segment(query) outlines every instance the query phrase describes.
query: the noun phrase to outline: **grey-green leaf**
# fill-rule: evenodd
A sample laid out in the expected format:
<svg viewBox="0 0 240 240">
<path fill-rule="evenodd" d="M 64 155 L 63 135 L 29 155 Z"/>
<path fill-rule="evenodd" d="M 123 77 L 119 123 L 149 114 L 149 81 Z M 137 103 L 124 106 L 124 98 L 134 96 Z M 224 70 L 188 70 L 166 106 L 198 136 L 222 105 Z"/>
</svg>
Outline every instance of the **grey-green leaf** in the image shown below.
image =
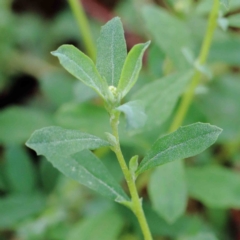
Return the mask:
<svg viewBox="0 0 240 240">
<path fill-rule="evenodd" d="M 158 139 L 146 155 L 140 164 L 136 174 L 139 174 L 151 168 L 176 160 L 182 159 L 196 155 L 200 153 L 213 144 L 217 139 L 219 135 L 222 131 L 222 129 L 212 125 L 204 123 L 196 123 L 187 126 L 181 127 L 176 131 L 172 133 Z"/>
<path fill-rule="evenodd" d="M 169 223 L 175 222 L 185 211 L 186 206 L 187 202 L 187 184 L 186 184 L 184 168 L 182 161 L 174 161 L 159 167 L 152 173 L 149 184 L 149 192 L 151 201 L 156 212 L 162 217 Z"/>
<path fill-rule="evenodd" d="M 208 207 L 217 208 L 229 209 L 230 208 L 240 208 L 240 178 L 239 173 L 232 170 L 226 169 L 222 167 L 216 166 L 204 166 L 206 167 L 192 168 L 187 168 L 186 172 L 189 194 L 192 197 L 200 201 Z"/>
<path fill-rule="evenodd" d="M 184 57 L 183 58 L 182 49 L 185 47 L 192 47 L 191 39 L 191 35 L 189 30 L 183 22 L 165 10 L 157 6 L 151 5 L 147 5 L 149 6 L 144 7 L 142 13 L 147 29 L 155 42 L 164 52 L 171 60 L 176 68 L 180 70 L 184 70 L 189 67 L 189 65 Z"/>
<path fill-rule="evenodd" d="M 220 3 L 226 7 L 228 10 L 229 8 L 229 4 L 230 0 L 220 0 Z"/>
<path fill-rule="evenodd" d="M 110 21 L 103 26 L 101 31 L 100 36 L 97 42 L 97 56 L 96 65 L 98 70 L 102 77 L 106 79 L 109 85 L 117 87 L 118 82 L 120 78 L 121 72 L 127 55 L 127 51 L 123 28 L 121 21 L 119 17 L 115 17 Z"/>
<path fill-rule="evenodd" d="M 107 83 L 102 79 L 97 70 L 93 62 L 90 58 L 80 51 L 75 47 L 71 45 L 63 45 L 60 47 L 55 51 L 51 54 L 57 57 L 58 57 L 60 62 L 63 67 L 75 77 L 83 82 L 83 83 L 92 88 L 96 91 L 103 97 L 107 94 Z"/>
<path fill-rule="evenodd" d="M 126 117 L 127 123 L 127 129 L 130 130 L 138 129 L 144 126 L 146 122 L 147 118 L 146 113 L 145 115 L 144 107 L 141 101 L 130 101 L 132 102 L 128 102 L 116 108 L 118 110 L 124 113 Z"/>
<path fill-rule="evenodd" d="M 143 55 L 150 43 L 150 40 L 146 43 L 142 44 L 138 44 L 133 47 L 128 54 L 128 55 L 124 64 L 121 75 L 118 85 L 117 89 L 120 94 L 122 99 L 130 90 L 134 85 L 136 82 L 140 72 L 142 65 L 142 61 Z"/>
<path fill-rule="evenodd" d="M 103 195 L 113 200 L 117 199 L 122 201 L 126 201 L 127 197 L 121 187 L 115 181 L 111 175 L 101 161 L 92 153 L 88 150 L 84 150 L 82 151 L 70 156 L 62 155 L 59 153 L 52 156 L 47 156 L 48 161 L 50 161 L 53 165 L 55 167 L 61 172 L 68 177 L 75 180 L 93 190 L 98 192 Z"/>
<path fill-rule="evenodd" d="M 147 84 L 133 95 L 132 100 L 136 100 L 137 99 L 142 101 L 146 110 L 146 114 L 148 117 L 146 124 L 146 129 L 151 129 L 164 123 L 171 114 L 176 104 L 179 97 L 183 92 L 186 88 L 186 86 L 194 73 L 191 71 L 183 71 L 176 74 L 172 74 L 166 77 L 157 80 Z"/>
<path fill-rule="evenodd" d="M 48 127 L 35 131 L 27 142 L 26 145 L 36 151 L 38 155 L 43 155 L 47 157 L 64 156 L 73 154 L 78 152 L 84 149 L 95 149 L 104 146 L 109 146 L 108 142 L 97 137 L 77 130 L 72 130 L 66 129 L 59 127 L 51 126 L 53 127 Z"/>
</svg>

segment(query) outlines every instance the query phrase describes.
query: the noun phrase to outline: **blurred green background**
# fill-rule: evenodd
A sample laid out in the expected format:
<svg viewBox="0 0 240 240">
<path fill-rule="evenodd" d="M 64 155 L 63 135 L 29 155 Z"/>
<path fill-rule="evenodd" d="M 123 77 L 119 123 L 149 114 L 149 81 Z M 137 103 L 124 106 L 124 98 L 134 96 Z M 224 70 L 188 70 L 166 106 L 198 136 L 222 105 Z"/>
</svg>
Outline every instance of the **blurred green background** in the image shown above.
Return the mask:
<svg viewBox="0 0 240 240">
<path fill-rule="evenodd" d="M 109 128 L 109 121 L 102 102 L 91 89 L 86 87 L 62 69 L 57 60 L 49 53 L 63 44 L 73 44 L 85 53 L 85 45 L 74 17 L 66 0 L 13 0 L 0 0 L 0 240 L 141 240 L 142 236 L 136 219 L 129 210 L 106 199 L 62 175 L 43 157 L 39 157 L 24 144 L 34 130 L 47 126 L 55 125 L 71 129 L 78 129 L 102 137 Z M 172 224 L 166 222 L 151 205 L 151 196 L 147 193 L 151 178 L 149 173 L 144 174 L 137 183 L 140 194 L 144 199 L 144 208 L 155 240 L 240 240 L 240 0 L 232 0 L 228 10 L 222 9 L 207 65 L 203 70 L 204 76 L 197 90 L 184 124 L 201 121 L 212 123 L 224 129 L 218 141 L 213 147 L 196 157 L 186 160 L 186 176 L 189 198 L 186 213 Z M 135 44 L 151 39 L 152 43 L 144 60 L 144 67 L 137 83 L 128 99 L 132 97 L 136 91 L 146 84 L 161 78 L 182 68 L 184 62 L 198 55 L 206 27 L 208 14 L 211 9 L 212 1 L 208 0 L 151 0 L 85 0 L 81 2 L 88 17 L 93 40 L 95 44 L 102 25 L 116 15 L 120 16 L 124 26 L 128 50 Z M 136 154 L 142 157 L 159 135 L 166 133 L 174 115 L 175 109 L 171 116 L 159 116 L 158 111 L 161 106 L 161 95 L 158 104 L 148 112 L 151 120 L 151 128 L 146 128 L 139 132 L 130 134 L 125 131 L 124 119 L 120 125 L 123 151 L 127 159 Z M 122 174 L 114 155 L 107 148 L 95 151 L 119 183 L 126 189 Z M 165 17 L 163 23 L 153 16 L 143 16 L 142 7 L 146 4 L 153 4 Z M 185 28 L 189 36 L 185 49 L 180 48 L 179 42 L 184 41 Z M 173 49 L 180 53 L 173 57 Z M 164 47 L 166 42 L 173 48 Z M 180 22 L 175 27 L 174 21 Z M 170 175 L 167 180 L 172 180 Z"/>
</svg>

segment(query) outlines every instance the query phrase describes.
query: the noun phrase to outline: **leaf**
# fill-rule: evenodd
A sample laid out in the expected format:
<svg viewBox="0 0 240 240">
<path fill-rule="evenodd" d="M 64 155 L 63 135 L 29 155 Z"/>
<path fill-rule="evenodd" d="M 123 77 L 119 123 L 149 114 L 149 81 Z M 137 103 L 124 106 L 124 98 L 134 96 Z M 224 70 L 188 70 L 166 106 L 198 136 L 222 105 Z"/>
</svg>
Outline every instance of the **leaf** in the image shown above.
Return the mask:
<svg viewBox="0 0 240 240">
<path fill-rule="evenodd" d="M 114 86 L 116 87 L 120 78 L 121 73 L 127 54 L 126 44 L 124 36 L 124 33 L 121 21 L 119 17 L 115 17 L 110 21 L 103 26 L 101 30 L 100 36 L 97 42 L 97 58 L 96 65 L 99 72 L 103 78 L 105 78 L 110 86 Z"/>
<path fill-rule="evenodd" d="M 164 218 L 168 223 L 172 223 L 176 221 L 185 211 L 186 206 L 187 202 L 187 185 L 185 179 L 184 167 L 182 161 L 175 161 L 177 162 L 172 162 L 159 167 L 152 173 L 149 184 L 149 191 L 151 202 L 152 200 L 153 207 L 158 214 Z"/>
<path fill-rule="evenodd" d="M 122 228 L 123 228 L 124 222 L 121 216 L 116 210 L 112 209 L 109 210 L 96 216 L 93 216 L 86 218 L 73 226 L 70 231 L 68 236 L 67 239 L 76 240 L 97 240 L 101 239 L 108 240 L 117 240 Z"/>
<path fill-rule="evenodd" d="M 22 193 L 31 193 L 34 189 L 36 186 L 36 174 L 30 158 L 26 152 L 22 147 L 16 145 L 12 145 L 7 147 L 5 155 L 6 156 L 5 163 L 5 170 L 6 176 L 10 190 L 15 192 Z"/>
<path fill-rule="evenodd" d="M 84 149 L 94 149 L 105 146 L 109 146 L 108 142 L 97 137 L 86 133 L 81 132 L 77 130 L 70 130 L 59 127 L 52 126 L 35 131 L 30 138 L 26 143 L 26 145 L 36 151 L 38 155 L 43 155 L 47 157 L 50 157 L 71 155 L 80 151 Z"/>
<path fill-rule="evenodd" d="M 240 181 L 240 177 L 238 173 L 218 166 L 207 166 L 205 167 L 191 168 L 187 168 L 187 180 L 189 192 L 190 196 L 200 201 L 209 207 L 218 208 L 226 208 L 224 209 L 233 208 L 240 208 L 240 187 L 239 183 Z"/>
<path fill-rule="evenodd" d="M 176 131 L 158 139 L 151 148 L 146 155 L 140 164 L 138 169 L 136 173 L 137 175 L 149 169 L 175 160 L 179 160 L 190 157 L 196 155 L 200 153 L 213 144 L 217 139 L 222 130 L 215 126 L 209 124 L 203 123 L 197 123 L 182 127 L 181 127 Z"/>
<path fill-rule="evenodd" d="M 179 240 L 218 240 L 218 239 L 215 235 L 214 233 L 208 232 L 201 232 L 193 235 L 192 233 L 191 236 L 184 237 L 180 237 Z"/>
<path fill-rule="evenodd" d="M 60 71 L 54 71 L 56 72 L 52 72 L 44 74 L 39 80 L 41 90 L 46 98 L 56 107 L 58 107 L 65 103 L 73 100 L 73 91 L 74 77 L 73 77 L 66 72 L 67 73 Z M 77 81 L 79 83 L 83 85 L 81 82 Z M 85 87 L 91 90 L 92 91 L 89 87 Z"/>
<path fill-rule="evenodd" d="M 58 152 L 56 155 L 46 156 L 47 158 L 53 165 L 56 168 L 65 175 L 70 178 L 82 184 L 91 189 L 96 191 L 105 196 L 113 200 L 118 199 L 119 202 L 127 200 L 127 196 L 119 185 L 115 181 L 105 167 L 101 161 L 93 154 L 89 150 L 84 150 L 71 156 L 65 154 L 65 156 Z"/>
<path fill-rule="evenodd" d="M 131 100 L 137 100 L 135 99 L 141 100 L 146 110 L 146 114 L 148 117 L 146 124 L 146 129 L 151 129 L 164 123 L 171 114 L 176 104 L 179 97 L 185 90 L 187 84 L 193 75 L 193 71 L 184 71 L 177 74 L 173 74 L 163 78 L 147 84 L 132 96 Z"/>
<path fill-rule="evenodd" d="M 42 195 L 41 195 L 37 193 L 34 195 L 8 195 L 7 197 L 3 198 L 0 199 L 0 229 L 12 228 L 14 224 L 34 214 L 38 213 L 44 209 L 45 205 L 45 201 Z"/>
<path fill-rule="evenodd" d="M 130 90 L 134 85 L 136 82 L 139 75 L 139 73 L 142 67 L 142 61 L 143 55 L 150 43 L 150 41 L 146 42 L 148 43 L 142 44 L 138 44 L 133 47 L 129 52 L 123 67 L 117 89 L 120 94 L 122 99 Z"/>
<path fill-rule="evenodd" d="M 227 74 L 218 77 L 214 81 L 210 82 L 208 91 L 206 94 L 198 96 L 198 98 L 196 98 L 197 104 L 201 111 L 206 116 L 206 120 L 224 129 L 224 130 L 220 137 L 219 136 L 219 141 L 229 144 L 229 142 L 240 141 L 240 126 L 239 122 L 240 114 L 240 107 L 239 94 L 240 90 L 239 77 L 238 75 L 233 75 Z M 229 119 L 231 119 L 231 124 L 229 124 Z"/>
<path fill-rule="evenodd" d="M 97 70 L 93 62 L 90 58 L 80 51 L 75 47 L 71 45 L 63 45 L 56 50 L 57 51 L 51 52 L 54 56 L 58 57 L 60 62 L 63 67 L 75 77 L 83 82 L 83 83 L 92 88 L 96 91 L 104 98 L 104 97 L 107 93 L 107 83 L 102 79 Z"/>
<path fill-rule="evenodd" d="M 90 103 L 85 103 L 81 104 L 75 103 L 67 103 L 69 104 L 64 104 L 57 112 L 56 116 L 56 120 L 57 124 L 65 128 L 69 128 L 78 129 L 82 131 L 87 132 L 91 134 L 96 135 L 103 137 L 105 137 L 103 132 L 110 132 L 111 130 L 110 126 L 109 125 L 109 118 L 108 114 L 104 108 L 105 107 L 94 105 L 96 104 Z M 96 125 L 96 119 L 98 119 L 98 123 Z"/>
<path fill-rule="evenodd" d="M 230 0 L 220 0 L 220 3 L 226 7 L 228 10 L 229 8 L 229 6 Z"/>
<path fill-rule="evenodd" d="M 47 193 L 51 193 L 52 189 L 53 190 L 56 185 L 59 175 L 59 171 L 55 168 L 52 165 L 46 158 L 42 157 L 40 161 L 40 180 L 45 192 Z"/>
<path fill-rule="evenodd" d="M 237 14 L 231 15 L 227 18 L 228 20 L 229 26 L 234 27 L 240 28 L 240 14 L 239 13 Z"/>
<path fill-rule="evenodd" d="M 191 42 L 191 37 L 189 29 L 187 28 L 185 24 L 175 17 L 171 15 L 165 10 L 153 5 L 149 5 L 144 7 L 142 13 L 144 21 L 145 21 L 146 27 L 152 37 L 154 42 L 158 45 L 171 60 L 174 64 L 176 68 L 180 70 L 184 70 L 189 67 L 189 65 L 183 56 L 182 51 L 183 47 L 191 47 L 192 43 Z"/>
<path fill-rule="evenodd" d="M 137 129 L 142 127 L 145 125 L 147 118 L 146 114 L 145 114 L 143 105 L 142 105 L 141 101 L 130 101 L 132 102 L 128 102 L 116 108 L 118 110 L 124 113 L 126 117 L 127 121 L 127 129 L 130 130 Z"/>
<path fill-rule="evenodd" d="M 45 113 L 37 110 L 29 109 L 31 108 L 20 107 L 12 106 L 14 107 L 9 107 L 5 109 L 0 112 L 0 142 L 6 144 L 21 144 L 27 140 L 30 134 L 36 129 L 48 126 L 53 124 L 51 117 Z"/>
</svg>

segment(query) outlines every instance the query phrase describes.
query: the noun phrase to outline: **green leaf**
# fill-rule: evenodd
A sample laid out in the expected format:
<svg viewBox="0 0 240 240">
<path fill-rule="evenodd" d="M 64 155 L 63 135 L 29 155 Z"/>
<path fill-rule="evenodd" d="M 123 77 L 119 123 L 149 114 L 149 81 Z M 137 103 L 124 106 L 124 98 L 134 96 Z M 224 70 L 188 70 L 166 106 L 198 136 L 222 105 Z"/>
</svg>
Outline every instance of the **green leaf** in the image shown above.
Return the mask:
<svg viewBox="0 0 240 240">
<path fill-rule="evenodd" d="M 86 133 L 81 132 L 77 130 L 70 130 L 59 127 L 52 126 L 35 131 L 30 138 L 26 143 L 26 145 L 36 151 L 38 155 L 43 155 L 47 157 L 50 157 L 71 155 L 80 151 L 84 149 L 94 149 L 105 146 L 109 146 L 108 142 L 97 137 Z"/>
<path fill-rule="evenodd" d="M 110 126 L 109 125 L 109 118 L 108 114 L 104 108 L 104 107 L 96 105 L 92 103 L 84 103 L 80 104 L 76 103 L 67 103 L 69 104 L 64 104 L 57 112 L 56 116 L 56 120 L 57 124 L 65 128 L 76 129 L 95 135 L 102 136 L 100 137 L 105 137 L 103 132 L 110 132 L 111 130 Z M 98 124 L 96 124 L 96 119 L 98 119 Z"/>
<path fill-rule="evenodd" d="M 134 85 L 136 82 L 139 75 L 139 73 L 142 67 L 142 61 L 143 55 L 150 43 L 150 41 L 144 44 L 138 44 L 133 47 L 128 54 L 127 58 L 124 64 L 121 75 L 118 85 L 117 89 L 120 94 L 122 99 L 130 90 Z"/>
<path fill-rule="evenodd" d="M 36 176 L 35 170 L 31 162 L 31 160 L 25 150 L 21 147 L 16 145 L 12 145 L 12 146 L 7 147 L 6 152 L 5 166 L 6 176 L 10 189 L 14 192 L 25 193 L 29 193 L 33 191 L 36 185 Z"/>
<path fill-rule="evenodd" d="M 25 142 L 28 138 L 31 133 L 36 129 L 48 126 L 53 124 L 51 117 L 45 113 L 40 111 L 22 107 L 17 107 L 13 106 L 15 107 L 10 107 L 5 109 L 0 112 L 0 142 L 6 144 L 21 144 Z"/>
<path fill-rule="evenodd" d="M 12 228 L 14 224 L 24 219 L 33 215 L 34 214 L 38 213 L 44 209 L 45 205 L 45 201 L 42 195 L 38 194 L 32 195 L 16 195 L 14 194 L 0 199 L 0 228 Z"/>
<path fill-rule="evenodd" d="M 123 228 L 124 222 L 121 216 L 116 210 L 112 209 L 97 215 L 98 216 L 93 216 L 86 218 L 73 226 L 69 233 L 67 239 L 76 240 L 100 240 L 98 239 L 107 240 L 117 240 L 122 228 Z"/>
<path fill-rule="evenodd" d="M 158 6 L 150 5 L 143 8 L 143 12 L 142 13 L 147 29 L 151 35 L 154 41 L 164 52 L 171 60 L 174 64 L 176 68 L 180 70 L 184 70 L 189 67 L 189 65 L 183 56 L 182 51 L 183 47 L 191 47 L 191 37 L 190 32 L 186 25 L 174 16 L 170 15 L 167 11 L 157 7 Z"/>
<path fill-rule="evenodd" d="M 117 200 L 119 202 L 127 200 L 127 196 L 119 185 L 115 181 L 101 161 L 92 153 L 88 150 L 84 150 L 71 156 L 63 155 L 59 153 L 51 156 L 47 156 L 48 161 L 50 161 L 53 165 L 55 167 L 61 172 L 68 177 L 105 196 L 113 200 Z"/>
<path fill-rule="evenodd" d="M 67 72 L 59 71 L 54 71 L 56 72 L 52 72 L 44 74 L 39 80 L 41 90 L 46 98 L 56 107 L 57 107 L 65 103 L 73 100 L 73 85 L 75 80 L 73 76 L 69 75 Z M 92 91 L 89 87 L 85 87 L 91 90 L 89 91 Z M 81 82 L 77 81 L 79 83 L 83 85 Z"/>
<path fill-rule="evenodd" d="M 105 78 L 110 86 L 114 86 L 116 87 L 120 78 L 121 73 L 127 54 L 126 44 L 124 36 L 124 33 L 121 21 L 119 17 L 115 17 L 110 21 L 103 26 L 101 31 L 100 36 L 97 42 L 97 58 L 96 65 L 99 72 L 103 78 Z"/>
<path fill-rule="evenodd" d="M 218 240 L 218 238 L 214 235 L 216 234 L 209 232 L 211 233 L 205 232 L 201 232 L 193 235 L 192 233 L 191 236 L 181 237 L 180 236 L 179 240 Z"/>
<path fill-rule="evenodd" d="M 92 88 L 96 91 L 104 98 L 104 97 L 107 93 L 107 83 L 102 79 L 97 70 L 93 62 L 90 58 L 80 51 L 75 47 L 71 45 L 63 45 L 60 47 L 55 51 L 51 54 L 57 57 L 58 57 L 60 62 L 63 67 L 75 77 L 83 82 L 83 83 Z"/>
<path fill-rule="evenodd" d="M 184 167 L 182 161 L 175 161 L 177 162 L 172 162 L 159 167 L 152 173 L 149 184 L 149 191 L 151 202 L 152 200 L 153 207 L 158 214 L 164 218 L 168 223 L 172 223 L 176 221 L 185 211 L 186 206 L 187 202 L 187 185 L 185 180 Z"/>
<path fill-rule="evenodd" d="M 218 166 L 205 166 L 207 167 L 191 168 L 187 168 L 187 178 L 189 193 L 192 197 L 200 201 L 206 205 L 210 207 L 217 208 L 240 208 L 240 187 L 239 183 L 240 181 L 240 177 L 238 173 Z"/>
<path fill-rule="evenodd" d="M 164 123 L 171 114 L 176 104 L 179 97 L 185 90 L 187 84 L 193 75 L 193 71 L 184 71 L 177 74 L 173 74 L 163 78 L 147 84 L 132 96 L 132 101 L 137 99 L 142 101 L 144 105 L 146 110 L 146 114 L 148 118 L 146 124 L 146 129 L 151 129 Z"/>
<path fill-rule="evenodd" d="M 209 124 L 203 123 L 196 123 L 187 126 L 181 127 L 174 132 L 158 139 L 151 148 L 146 155 L 140 164 L 136 174 L 139 174 L 149 169 L 175 160 L 179 160 L 190 157 L 196 155 L 200 153 L 213 144 L 217 139 L 222 130 L 215 126 Z"/>
<path fill-rule="evenodd" d="M 239 13 L 237 14 L 231 15 L 227 18 L 228 20 L 229 26 L 234 27 L 240 28 L 240 14 Z"/>
<path fill-rule="evenodd" d="M 138 129 L 144 126 L 146 122 L 147 118 L 146 113 L 145 115 L 144 107 L 141 101 L 130 101 L 132 102 L 128 102 L 116 108 L 118 110 L 124 113 L 126 117 L 127 121 L 127 129 L 130 130 Z"/>
<path fill-rule="evenodd" d="M 229 6 L 230 0 L 220 0 L 220 3 L 226 7 L 228 10 L 229 8 Z"/>
<path fill-rule="evenodd" d="M 59 175 L 59 171 L 55 168 L 52 165 L 46 158 L 42 157 L 40 163 L 40 177 L 41 183 L 46 193 L 51 193 L 51 192 L 54 188 L 56 185 Z"/>
</svg>

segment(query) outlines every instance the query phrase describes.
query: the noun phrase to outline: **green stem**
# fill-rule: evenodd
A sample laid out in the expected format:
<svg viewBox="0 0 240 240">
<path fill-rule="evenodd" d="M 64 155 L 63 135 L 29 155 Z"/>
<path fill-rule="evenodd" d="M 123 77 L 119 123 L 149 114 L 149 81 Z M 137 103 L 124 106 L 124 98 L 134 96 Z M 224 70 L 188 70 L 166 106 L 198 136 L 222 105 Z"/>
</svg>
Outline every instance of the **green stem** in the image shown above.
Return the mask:
<svg viewBox="0 0 240 240">
<path fill-rule="evenodd" d="M 184 119 L 186 115 L 193 98 L 195 90 L 200 81 L 202 74 L 196 69 L 195 68 L 195 72 L 191 82 L 187 90 L 183 96 L 173 122 L 170 128 L 170 132 L 174 131 L 179 127 L 181 126 Z M 220 3 L 219 5 L 219 0 L 214 0 L 214 3 L 209 17 L 207 29 L 205 36 L 200 53 L 199 58 L 199 64 L 203 66 L 206 62 L 207 58 L 209 54 L 210 47 L 213 39 L 214 32 L 217 26 L 217 22 L 219 9 Z"/>
<path fill-rule="evenodd" d="M 145 240 L 152 240 L 151 231 L 150 233 L 149 227 L 144 213 L 143 211 L 141 198 L 140 200 L 135 183 L 135 180 L 132 175 L 128 168 L 128 167 L 122 153 L 120 145 L 119 140 L 118 126 L 120 113 L 116 112 L 111 114 L 111 118 L 110 123 L 111 121 L 112 132 L 116 139 L 117 143 L 113 148 L 114 151 L 116 155 L 122 170 L 128 186 L 131 197 L 132 209 L 138 220 Z"/>
<path fill-rule="evenodd" d="M 94 60 L 95 61 L 96 56 L 95 45 L 93 41 L 93 40 L 88 22 L 87 18 L 82 6 L 81 1 L 82 0 L 68 0 L 70 7 L 77 21 L 80 31 L 82 34 L 82 36 L 85 46 L 88 56 Z"/>
</svg>

